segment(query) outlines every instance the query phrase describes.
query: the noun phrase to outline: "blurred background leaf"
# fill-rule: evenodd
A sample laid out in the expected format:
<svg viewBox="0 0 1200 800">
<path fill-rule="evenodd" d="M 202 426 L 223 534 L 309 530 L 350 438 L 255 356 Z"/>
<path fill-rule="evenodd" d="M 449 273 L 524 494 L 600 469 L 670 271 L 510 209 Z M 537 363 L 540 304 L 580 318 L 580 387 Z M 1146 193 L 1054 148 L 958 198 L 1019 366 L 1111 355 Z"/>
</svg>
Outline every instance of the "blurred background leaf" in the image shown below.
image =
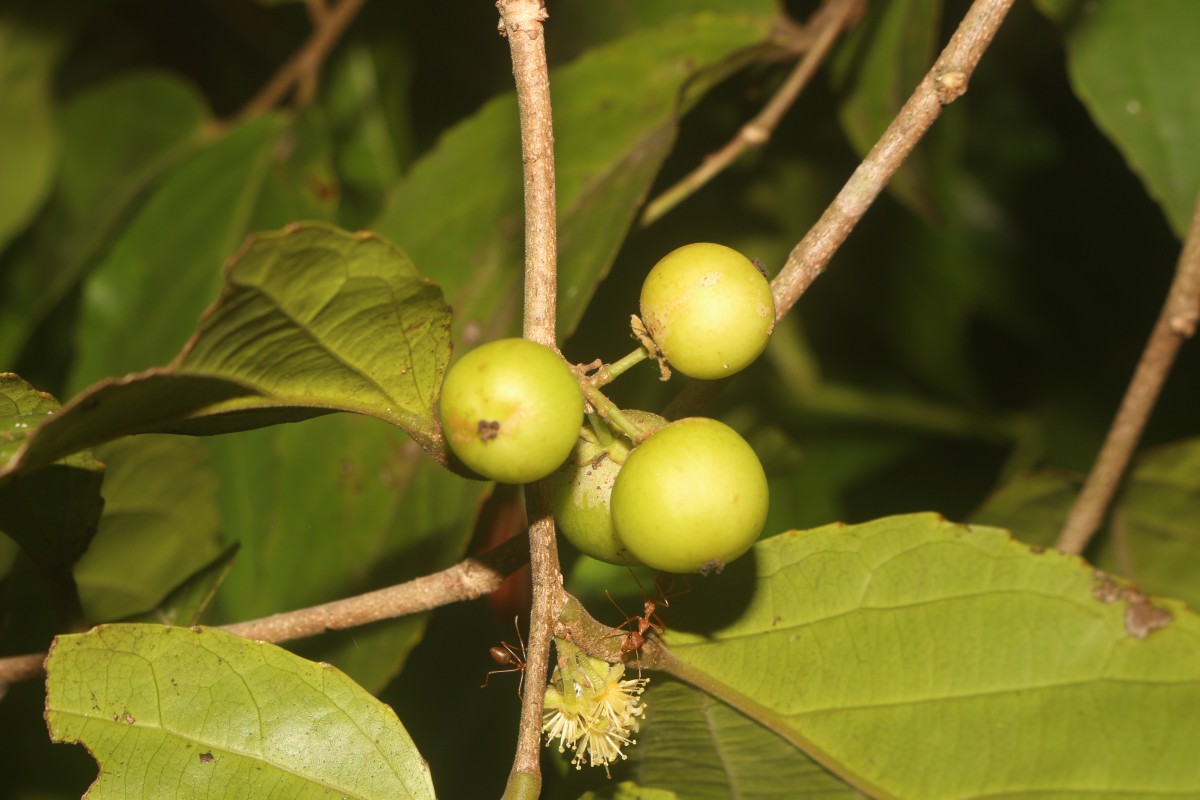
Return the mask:
<svg viewBox="0 0 1200 800">
<path fill-rule="evenodd" d="M 1200 35 L 1200 6 L 1187 0 L 1165 0 L 1150 4 L 1129 0 L 1113 0 L 1103 3 L 1040 2 L 1038 7 L 1064 25 L 1071 82 L 1098 124 L 1120 150 L 1162 208 L 1176 233 L 1183 237 L 1200 193 L 1200 156 L 1194 143 L 1200 139 L 1200 98 L 1193 89 L 1200 80 L 1200 65 L 1193 56 L 1193 44 Z"/>
<path fill-rule="evenodd" d="M 188 339 L 203 309 L 215 299 L 222 280 L 220 266 L 251 231 L 279 227 L 295 219 L 320 218 L 329 213 L 308 180 L 321 169 L 311 158 L 306 128 L 278 116 L 268 116 L 239 125 L 218 141 L 189 158 L 166 178 L 115 242 L 107 257 L 90 274 L 84 293 L 71 386 L 76 390 L 101 378 L 167 363 Z"/>
<path fill-rule="evenodd" d="M 22 355 L 27 362 L 46 356 L 47 346 L 37 338 L 39 327 L 65 301 L 148 190 L 181 157 L 201 144 L 208 116 L 203 100 L 192 87 L 171 74 L 145 71 L 127 74 L 79 94 L 61 109 L 59 121 L 63 136 L 61 170 L 47 207 L 24 239 L 6 257 L 4 275 L 8 280 L 0 299 L 0 363 L 16 364 Z"/>
<path fill-rule="evenodd" d="M 0 11 L 0 84 L 5 87 L 0 100 L 0 171 L 5 177 L 5 190 L 0 195 L 0 251 L 28 223 L 44 200 L 52 183 L 59 151 L 58 130 L 55 123 L 51 86 L 52 74 L 70 30 L 47 23 L 42 14 L 32 13 L 31 3 L 16 3 Z"/>
<path fill-rule="evenodd" d="M 104 509 L 95 538 L 73 569 L 85 613 L 90 622 L 110 621 L 151 610 L 190 575 L 212 561 L 219 553 L 220 518 L 215 503 L 216 478 L 206 465 L 207 450 L 199 440 L 165 436 L 140 436 L 114 441 L 97 449 L 96 454 L 106 465 L 103 488 Z"/>
<path fill-rule="evenodd" d="M 21 547 L 40 573 L 52 598 L 60 625 L 69 628 L 83 624 L 83 615 L 73 569 L 95 535 L 104 503 L 100 491 L 104 475 L 104 465 L 96 461 L 91 451 L 80 451 L 26 475 L 10 475 L 0 480 L 0 532 Z M 37 425 L 58 409 L 58 401 L 11 373 L 0 373 L 0 458 L 7 460 Z"/>
<path fill-rule="evenodd" d="M 842 99 L 838 116 L 848 138 L 860 156 L 865 156 L 897 114 L 931 66 L 936 55 L 943 0 L 899 0 L 899 2 L 869 4 L 862 19 L 848 32 L 830 68 L 831 78 Z M 939 217 L 941 212 L 930 192 L 925 148 L 917 148 L 889 184 L 888 189 L 913 210 L 930 218 Z"/>
</svg>

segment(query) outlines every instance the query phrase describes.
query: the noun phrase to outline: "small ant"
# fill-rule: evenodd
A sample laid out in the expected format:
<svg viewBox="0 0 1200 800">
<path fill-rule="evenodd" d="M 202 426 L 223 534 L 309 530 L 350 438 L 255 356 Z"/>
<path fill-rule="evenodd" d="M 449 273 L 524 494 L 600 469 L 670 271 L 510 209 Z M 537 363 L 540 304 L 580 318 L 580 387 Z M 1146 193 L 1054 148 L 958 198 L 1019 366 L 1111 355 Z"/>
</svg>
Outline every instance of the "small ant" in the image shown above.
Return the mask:
<svg viewBox="0 0 1200 800">
<path fill-rule="evenodd" d="M 519 618 L 513 618 L 520 644 L 521 653 L 519 656 L 513 645 L 505 641 L 498 646 L 492 646 L 489 650 L 490 655 L 493 660 L 504 668 L 492 670 L 486 674 L 484 683 L 479 688 L 485 688 L 492 674 L 505 673 L 517 671 L 521 672 L 516 693 L 520 699 L 523 684 L 525 665 L 525 646 L 519 630 Z"/>
<path fill-rule="evenodd" d="M 666 572 L 659 572 L 655 579 L 656 596 L 652 599 L 646 593 L 640 582 L 631 569 L 631 574 L 642 590 L 643 596 L 643 615 L 630 615 L 614 629 L 623 632 L 624 636 L 620 649 L 621 654 L 639 653 L 652 630 L 659 639 L 666 633 L 666 625 L 656 610 L 660 606 L 666 608 L 670 606 L 669 598 L 690 590 L 690 586 L 682 592 L 671 595 L 667 593 L 674 581 L 674 576 Z M 606 589 L 605 594 L 613 604 L 622 614 L 626 613 Z M 626 632 L 622 630 L 632 623 L 637 624 Z M 640 655 L 638 665 L 640 676 Z"/>
</svg>

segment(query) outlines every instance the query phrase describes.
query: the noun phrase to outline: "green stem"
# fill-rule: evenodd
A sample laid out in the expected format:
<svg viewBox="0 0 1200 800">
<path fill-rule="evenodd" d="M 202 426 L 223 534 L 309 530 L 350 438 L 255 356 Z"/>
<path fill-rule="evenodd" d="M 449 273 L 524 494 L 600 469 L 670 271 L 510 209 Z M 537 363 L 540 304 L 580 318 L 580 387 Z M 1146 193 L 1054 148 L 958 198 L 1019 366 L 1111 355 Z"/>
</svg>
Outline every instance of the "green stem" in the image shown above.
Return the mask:
<svg viewBox="0 0 1200 800">
<path fill-rule="evenodd" d="M 541 788 L 541 779 L 539 774 L 513 771 L 510 775 L 502 800 L 538 800 Z"/>
<path fill-rule="evenodd" d="M 648 434 L 638 425 L 631 420 L 588 379 L 584 378 L 580 382 L 580 387 L 586 399 L 596 410 L 602 418 L 626 436 L 636 445 L 645 439 Z"/>
<path fill-rule="evenodd" d="M 611 430 L 601 415 L 595 412 L 592 412 L 587 415 L 590 424 L 597 437 L 597 441 L 602 447 L 607 448 L 612 444 L 613 438 Z"/>
<path fill-rule="evenodd" d="M 645 347 L 639 346 L 636 350 L 615 362 L 603 366 L 591 375 L 589 379 L 594 387 L 598 387 L 606 385 L 614 380 L 633 366 L 649 358 L 649 354 Z"/>
</svg>

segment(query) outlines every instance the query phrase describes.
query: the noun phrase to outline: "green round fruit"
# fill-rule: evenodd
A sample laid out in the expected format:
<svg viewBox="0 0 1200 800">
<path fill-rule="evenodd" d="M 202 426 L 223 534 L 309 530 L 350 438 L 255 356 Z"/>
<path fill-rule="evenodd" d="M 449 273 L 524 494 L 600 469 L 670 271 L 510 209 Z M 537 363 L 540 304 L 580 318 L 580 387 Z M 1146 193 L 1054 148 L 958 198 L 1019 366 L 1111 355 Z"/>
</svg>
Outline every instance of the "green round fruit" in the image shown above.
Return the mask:
<svg viewBox="0 0 1200 800">
<path fill-rule="evenodd" d="M 585 555 L 612 564 L 634 566 L 638 564 L 615 534 L 610 511 L 610 498 L 613 484 L 632 447 L 630 441 L 615 431 L 610 432 L 608 445 L 601 444 L 594 429 L 585 424 L 570 458 L 550 477 L 551 498 L 556 522 L 564 537 Z M 649 412 L 627 409 L 623 414 L 647 431 L 654 431 L 666 424 L 666 420 Z"/>
<path fill-rule="evenodd" d="M 751 547 L 764 526 L 768 508 L 768 487 L 765 473 L 752 448 L 732 429 L 717 420 L 695 417 L 673 422 L 651 436 L 629 454 L 613 486 L 610 505 L 616 535 L 634 557 L 653 569 L 676 573 L 718 571 Z"/>
<path fill-rule="evenodd" d="M 446 373 L 438 408 L 449 448 L 471 469 L 484 477 L 504 483 L 529 483 L 548 476 L 563 463 L 575 445 L 583 415 L 583 399 L 576 377 L 560 356 L 548 347 L 525 339 L 513 338 L 492 341 L 467 353 Z"/>
<path fill-rule="evenodd" d="M 640 298 L 641 320 L 671 367 L 690 377 L 704 379 L 718 379 L 734 374 L 752 363 L 763 352 L 774 326 L 775 307 L 769 282 L 753 263 L 737 251 L 719 244 L 695 243 L 675 249 L 655 265 L 644 282 Z"/>
</svg>

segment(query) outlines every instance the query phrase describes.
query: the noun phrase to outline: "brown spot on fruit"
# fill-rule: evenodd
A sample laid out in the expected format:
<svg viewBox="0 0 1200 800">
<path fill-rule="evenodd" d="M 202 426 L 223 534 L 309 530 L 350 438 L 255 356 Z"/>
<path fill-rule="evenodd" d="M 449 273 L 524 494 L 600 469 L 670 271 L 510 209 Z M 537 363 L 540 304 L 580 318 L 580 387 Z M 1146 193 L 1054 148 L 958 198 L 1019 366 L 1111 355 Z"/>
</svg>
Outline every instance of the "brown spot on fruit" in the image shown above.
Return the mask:
<svg viewBox="0 0 1200 800">
<path fill-rule="evenodd" d="M 477 434 L 480 440 L 485 442 L 494 440 L 498 437 L 500 428 L 500 421 L 492 421 L 480 420 L 477 425 Z"/>
</svg>

